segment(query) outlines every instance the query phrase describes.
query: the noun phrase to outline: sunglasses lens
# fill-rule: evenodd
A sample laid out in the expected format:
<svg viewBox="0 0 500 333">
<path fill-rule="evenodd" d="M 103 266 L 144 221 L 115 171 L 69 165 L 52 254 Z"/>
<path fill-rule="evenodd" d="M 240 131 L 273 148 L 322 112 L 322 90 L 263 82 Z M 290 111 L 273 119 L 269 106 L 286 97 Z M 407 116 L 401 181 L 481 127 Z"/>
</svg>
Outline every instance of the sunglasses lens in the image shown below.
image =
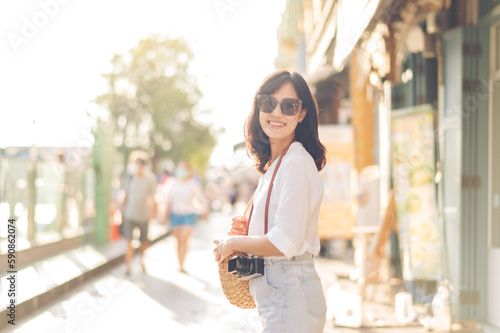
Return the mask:
<svg viewBox="0 0 500 333">
<path fill-rule="evenodd" d="M 296 115 L 300 107 L 300 101 L 293 99 L 285 99 L 281 102 L 281 106 L 283 114 L 290 116 Z"/>
<path fill-rule="evenodd" d="M 258 105 L 259 111 L 266 113 L 272 113 L 275 108 L 277 104 L 277 100 L 273 96 L 263 95 L 259 95 L 258 100 Z"/>
<path fill-rule="evenodd" d="M 259 111 L 266 113 L 272 113 L 276 107 L 278 101 L 275 97 L 268 95 L 258 95 L 258 107 Z M 290 116 L 296 115 L 299 110 L 301 105 L 301 101 L 291 98 L 287 98 L 280 103 L 283 114 Z"/>
</svg>

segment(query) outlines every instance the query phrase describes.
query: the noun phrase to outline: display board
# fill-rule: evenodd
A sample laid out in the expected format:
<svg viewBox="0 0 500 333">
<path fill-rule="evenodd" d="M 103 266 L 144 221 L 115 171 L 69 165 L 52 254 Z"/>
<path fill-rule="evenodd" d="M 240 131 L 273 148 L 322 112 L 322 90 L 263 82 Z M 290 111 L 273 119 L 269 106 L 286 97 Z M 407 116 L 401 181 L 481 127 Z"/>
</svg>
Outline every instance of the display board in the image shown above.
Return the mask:
<svg viewBox="0 0 500 333">
<path fill-rule="evenodd" d="M 437 209 L 435 174 L 435 138 L 434 113 L 431 105 L 423 105 L 405 109 L 393 110 L 391 130 L 392 138 L 392 174 L 395 197 L 397 222 L 403 275 L 406 280 L 439 280 L 442 275 L 441 239 Z"/>
</svg>

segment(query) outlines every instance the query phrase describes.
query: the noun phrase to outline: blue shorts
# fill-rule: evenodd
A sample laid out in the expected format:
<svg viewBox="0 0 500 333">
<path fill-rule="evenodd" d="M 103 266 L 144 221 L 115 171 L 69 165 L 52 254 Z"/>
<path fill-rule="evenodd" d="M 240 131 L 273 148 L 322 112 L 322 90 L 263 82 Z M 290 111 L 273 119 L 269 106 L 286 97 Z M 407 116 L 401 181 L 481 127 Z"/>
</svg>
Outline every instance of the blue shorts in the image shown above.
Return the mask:
<svg viewBox="0 0 500 333">
<path fill-rule="evenodd" d="M 180 226 L 192 226 L 194 225 L 196 221 L 197 215 L 193 213 L 193 214 L 180 215 L 172 213 L 170 215 L 170 224 L 172 228 Z"/>
</svg>

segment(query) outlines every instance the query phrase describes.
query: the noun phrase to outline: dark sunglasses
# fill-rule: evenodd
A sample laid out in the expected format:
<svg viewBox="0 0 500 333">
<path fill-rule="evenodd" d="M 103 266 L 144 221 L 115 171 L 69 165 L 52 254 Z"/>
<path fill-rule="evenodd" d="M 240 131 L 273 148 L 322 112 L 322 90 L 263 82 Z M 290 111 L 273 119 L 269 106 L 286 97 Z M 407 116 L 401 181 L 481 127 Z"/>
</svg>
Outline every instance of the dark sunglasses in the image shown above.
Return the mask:
<svg viewBox="0 0 500 333">
<path fill-rule="evenodd" d="M 301 107 L 302 101 L 297 99 L 289 98 L 284 99 L 280 102 L 274 97 L 270 95 L 260 95 L 260 93 L 257 97 L 257 103 L 259 111 L 266 113 L 272 113 L 276 106 L 280 104 L 281 109 L 282 113 L 288 116 L 293 116 L 297 114 Z"/>
</svg>

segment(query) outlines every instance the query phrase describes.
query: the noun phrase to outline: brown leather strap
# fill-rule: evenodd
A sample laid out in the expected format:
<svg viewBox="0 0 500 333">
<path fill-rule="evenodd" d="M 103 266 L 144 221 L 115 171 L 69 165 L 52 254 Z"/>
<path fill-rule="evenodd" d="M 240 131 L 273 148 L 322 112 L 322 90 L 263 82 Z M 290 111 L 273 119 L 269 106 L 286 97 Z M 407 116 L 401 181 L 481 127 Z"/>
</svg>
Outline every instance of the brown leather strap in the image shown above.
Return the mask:
<svg viewBox="0 0 500 333">
<path fill-rule="evenodd" d="M 272 191 L 273 183 L 279 167 L 284 156 L 293 142 L 297 141 L 294 139 L 284 150 L 281 155 L 274 170 L 270 183 L 268 193 L 266 200 L 265 213 L 265 234 L 267 234 L 268 230 L 268 213 L 271 191 Z M 247 228 L 247 234 L 248 236 L 249 227 L 252 216 L 253 210 L 253 199 L 256 192 L 255 191 L 250 200 L 249 205 L 251 204 L 250 211 L 249 220 Z M 245 214 L 248 209 L 248 205 L 246 211 L 245 209 Z"/>
<path fill-rule="evenodd" d="M 257 188 L 252 195 L 249 202 L 248 203 L 245 210 L 244 215 L 246 215 L 250 207 L 250 212 L 249 216 L 248 223 L 246 231 L 246 235 L 248 235 L 250 222 L 252 216 L 253 210 L 253 199 L 257 190 Z"/>
<path fill-rule="evenodd" d="M 248 222 L 246 233 L 246 235 L 248 235 L 249 229 L 249 227 L 253 211 L 253 198 L 255 194 L 255 191 L 251 198 L 249 204 L 251 206 L 250 211 Z"/>
</svg>

